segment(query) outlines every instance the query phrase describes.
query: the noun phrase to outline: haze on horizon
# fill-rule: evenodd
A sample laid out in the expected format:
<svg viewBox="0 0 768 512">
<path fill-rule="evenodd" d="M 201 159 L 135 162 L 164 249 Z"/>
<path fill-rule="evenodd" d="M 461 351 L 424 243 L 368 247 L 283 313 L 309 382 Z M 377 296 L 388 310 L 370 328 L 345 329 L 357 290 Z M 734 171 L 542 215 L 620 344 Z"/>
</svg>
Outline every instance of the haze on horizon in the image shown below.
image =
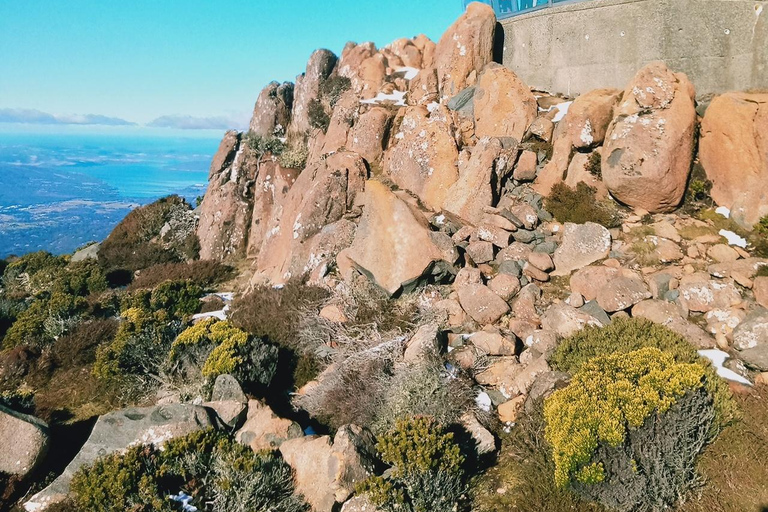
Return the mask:
<svg viewBox="0 0 768 512">
<path fill-rule="evenodd" d="M 204 0 L 137 0 L 122 3 L 91 0 L 0 2 L 0 123 L 75 124 L 130 124 L 198 128 L 246 125 L 259 91 L 271 80 L 292 81 L 303 71 L 310 53 L 321 46 L 339 54 L 347 41 L 373 41 L 381 47 L 398 38 L 424 33 L 435 41 L 462 11 L 460 0 L 410 2 L 403 0 L 353 2 L 349 0 L 280 2 L 236 0 L 225 5 Z"/>
</svg>

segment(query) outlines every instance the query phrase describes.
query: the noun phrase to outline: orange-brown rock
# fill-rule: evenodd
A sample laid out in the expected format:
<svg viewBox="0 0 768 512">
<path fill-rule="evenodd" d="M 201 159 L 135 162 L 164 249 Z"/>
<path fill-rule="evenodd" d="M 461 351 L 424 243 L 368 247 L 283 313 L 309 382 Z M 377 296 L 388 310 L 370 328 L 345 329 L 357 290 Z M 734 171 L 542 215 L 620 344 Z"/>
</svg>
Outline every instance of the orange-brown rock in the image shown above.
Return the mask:
<svg viewBox="0 0 768 512">
<path fill-rule="evenodd" d="M 375 97 L 378 93 L 382 85 L 387 74 L 387 62 L 385 57 L 381 53 L 377 53 L 372 56 L 362 61 L 355 77 L 352 78 L 352 90 L 355 90 L 362 99 L 369 99 Z"/>
<path fill-rule="evenodd" d="M 494 138 L 485 138 L 480 140 L 472 151 L 472 156 L 460 170 L 459 179 L 450 188 L 442 205 L 445 210 L 455 214 L 467 222 L 474 225 L 479 224 L 484 216 L 484 208 L 492 206 L 493 198 L 492 182 L 494 173 L 494 162 L 500 155 L 502 147 L 498 139 Z"/>
<path fill-rule="evenodd" d="M 512 137 L 519 142 L 532 122 L 536 117 L 538 108 L 536 100 L 529 88 L 510 69 L 495 63 L 489 63 L 480 75 L 475 89 L 474 100 L 474 107 L 475 133 L 477 137 L 491 136 L 496 137 Z"/>
<path fill-rule="evenodd" d="M 359 116 L 358 120 L 350 131 L 347 139 L 346 148 L 350 151 L 357 153 L 370 163 L 379 163 L 382 157 L 384 149 L 386 145 L 392 118 L 393 117 L 391 111 L 382 107 L 372 107 L 370 110 Z"/>
<path fill-rule="evenodd" d="M 622 91 L 615 89 L 597 89 L 577 97 L 570 106 L 565 117 L 561 122 L 565 122 L 567 126 L 567 134 L 573 148 L 586 148 L 602 144 L 605 138 L 606 132 L 613 118 L 614 108 L 621 98 Z"/>
<path fill-rule="evenodd" d="M 253 189 L 253 203 L 250 227 L 248 234 L 247 255 L 250 259 L 256 257 L 267 234 L 268 224 L 276 208 L 282 207 L 284 199 L 295 182 L 299 174 L 299 170 L 282 168 L 278 162 L 270 158 L 261 164 Z"/>
<path fill-rule="evenodd" d="M 356 198 L 364 189 L 367 170 L 362 159 L 354 153 L 340 152 L 333 154 L 301 172 L 280 206 L 274 209 L 256 259 L 256 273 L 251 283 L 281 284 L 292 277 L 310 273 L 328 257 L 334 257 L 351 239 L 350 228 L 341 217 L 354 206 Z"/>
<path fill-rule="evenodd" d="M 338 63 L 337 69 L 337 73 L 341 76 L 349 78 L 353 80 L 358 77 L 359 69 L 363 61 L 373 56 L 376 52 L 376 48 L 373 42 L 368 42 L 357 44 L 353 42 L 349 42 L 344 48 Z"/>
<path fill-rule="evenodd" d="M 426 69 L 434 66 L 434 61 L 437 44 L 423 34 L 420 34 L 413 39 L 414 45 L 422 52 L 422 68 Z"/>
<path fill-rule="evenodd" d="M 469 5 L 465 13 L 444 33 L 437 45 L 435 53 L 435 65 L 437 69 L 441 95 L 445 97 L 451 97 L 463 90 L 468 84 L 468 78 L 472 74 L 480 73 L 485 66 L 493 60 L 493 48 L 496 23 L 496 18 L 492 7 L 475 1 Z"/>
<path fill-rule="evenodd" d="M 410 39 L 406 38 L 402 38 L 394 41 L 386 48 L 399 58 L 404 66 L 418 69 L 422 69 L 422 53 L 418 46 Z"/>
<path fill-rule="evenodd" d="M 433 210 L 439 210 L 443 204 L 450 188 L 458 178 L 457 162 L 458 152 L 449 124 L 429 113 L 425 106 L 407 107 L 400 126 L 400 132 L 394 134 L 395 144 L 384 154 L 383 167 L 385 174 L 400 187 L 416 194 L 427 207 Z"/>
<path fill-rule="evenodd" d="M 408 90 L 407 101 L 408 105 L 426 105 L 439 100 L 439 96 L 437 74 L 435 68 L 424 68 L 410 81 Z"/>
<path fill-rule="evenodd" d="M 273 81 L 262 90 L 255 105 L 252 118 L 250 122 L 250 131 L 257 135 L 268 136 L 285 132 L 290 122 L 294 91 L 294 84 L 289 82 L 281 84 Z"/>
<path fill-rule="evenodd" d="M 200 259 L 224 261 L 230 260 L 243 255 L 251 221 L 250 189 L 246 184 L 254 178 L 254 170 L 245 164 L 246 145 L 242 135 L 234 131 L 229 131 L 225 135 L 211 164 L 208 189 L 201 204 L 197 232 L 200 243 Z"/>
<path fill-rule="evenodd" d="M 358 111 L 360 106 L 358 94 L 352 89 L 343 93 L 337 102 L 332 112 L 328 128 L 323 139 L 322 154 L 328 154 L 338 151 L 344 147 L 347 142 L 350 130 L 354 122 L 358 115 Z M 311 163 L 316 160 L 310 160 Z"/>
<path fill-rule="evenodd" d="M 442 259 L 442 252 L 434 243 L 430 235 L 430 229 L 426 217 L 409 202 L 400 198 L 385 185 L 377 181 L 371 180 L 366 183 L 365 192 L 364 212 L 356 232 L 352 246 L 343 253 L 361 273 L 366 275 L 388 293 L 394 294 L 402 290 L 410 290 L 435 269 L 435 263 Z"/>
<path fill-rule="evenodd" d="M 708 178 L 712 183 L 711 195 L 716 203 L 731 209 L 731 218 L 744 227 L 750 228 L 762 217 L 768 214 L 768 94 L 753 94 L 732 92 L 716 97 L 709 106 L 702 122 L 699 156 Z"/>
<path fill-rule="evenodd" d="M 678 206 L 684 194 L 693 155 L 694 133 L 696 122 L 693 86 L 684 74 L 671 72 L 662 62 L 654 62 L 641 69 L 627 87 L 607 133 L 603 153 L 602 176 L 607 188 L 616 199 L 630 206 L 643 209 L 651 213 L 671 211 Z"/>
<path fill-rule="evenodd" d="M 295 83 L 293 105 L 288 133 L 290 138 L 302 137 L 310 128 L 308 111 L 310 102 L 318 98 L 321 84 L 329 77 L 337 62 L 337 56 L 332 52 L 325 49 L 319 49 L 314 51 L 308 60 L 305 73 L 297 77 Z"/>
</svg>

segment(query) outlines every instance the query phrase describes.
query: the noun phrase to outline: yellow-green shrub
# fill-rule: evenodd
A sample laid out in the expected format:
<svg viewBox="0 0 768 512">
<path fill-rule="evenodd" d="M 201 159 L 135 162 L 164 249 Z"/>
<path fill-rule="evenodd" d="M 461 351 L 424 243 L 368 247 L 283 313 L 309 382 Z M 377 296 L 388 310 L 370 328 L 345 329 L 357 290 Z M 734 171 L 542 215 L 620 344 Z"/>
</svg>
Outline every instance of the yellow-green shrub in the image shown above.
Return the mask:
<svg viewBox="0 0 768 512">
<path fill-rule="evenodd" d="M 392 467 L 392 473 L 386 477 L 374 476 L 362 482 L 358 488 L 358 492 L 366 494 L 373 503 L 386 511 L 419 512 L 428 512 L 436 510 L 457 510 L 466 504 L 466 484 L 463 466 L 465 459 L 451 433 L 427 415 L 401 419 L 392 430 L 378 439 L 377 448 L 383 461 Z"/>
<path fill-rule="evenodd" d="M 706 373 L 704 366 L 696 363 L 678 363 L 673 356 L 655 348 L 643 348 L 636 351 L 597 357 L 582 365 L 567 388 L 554 392 L 545 402 L 546 436 L 553 449 L 555 464 L 555 482 L 562 487 L 574 481 L 590 484 L 602 482 L 605 477 L 603 462 L 592 459 L 595 452 L 601 442 L 616 448 L 625 441 L 628 430 L 640 428 L 651 414 L 663 414 L 688 392 L 703 387 Z"/>
<path fill-rule="evenodd" d="M 271 382 L 276 370 L 278 352 L 276 347 L 267 344 L 232 325 L 227 321 L 219 321 L 213 317 L 199 322 L 183 331 L 174 341 L 169 354 L 169 362 L 174 373 L 188 373 L 190 366 L 202 364 L 200 371 L 204 378 L 211 380 L 222 374 L 231 374 L 245 385 L 267 385 Z"/>
<path fill-rule="evenodd" d="M 716 420 L 713 426 L 712 436 L 739 416 L 738 410 L 732 399 L 730 390 L 726 382 L 717 376 L 715 371 L 708 361 L 699 356 L 694 346 L 682 336 L 662 325 L 640 318 L 616 319 L 604 327 L 588 327 L 563 340 L 558 346 L 549 362 L 557 370 L 572 374 L 577 373 L 584 365 L 595 357 L 621 353 L 627 353 L 647 347 L 656 348 L 672 356 L 677 363 L 699 363 L 705 366 L 707 378 L 705 385 L 708 393 L 713 397 L 716 414 Z"/>
</svg>

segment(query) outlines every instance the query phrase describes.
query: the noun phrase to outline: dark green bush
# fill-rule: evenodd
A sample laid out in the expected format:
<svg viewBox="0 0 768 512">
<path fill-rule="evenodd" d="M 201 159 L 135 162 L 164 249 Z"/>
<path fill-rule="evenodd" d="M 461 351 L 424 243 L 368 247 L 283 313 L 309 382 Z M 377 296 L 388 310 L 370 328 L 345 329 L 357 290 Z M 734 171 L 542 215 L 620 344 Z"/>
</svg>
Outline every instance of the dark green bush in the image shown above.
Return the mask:
<svg viewBox="0 0 768 512">
<path fill-rule="evenodd" d="M 326 110 L 322 103 L 316 99 L 310 101 L 308 108 L 308 119 L 311 127 L 322 130 L 324 134 L 329 127 L 330 121 L 330 114 Z"/>
<path fill-rule="evenodd" d="M 2 286 L 5 296 L 10 299 L 21 299 L 37 295 L 43 292 L 50 292 L 53 283 L 68 263 L 64 257 L 56 256 L 44 251 L 40 251 L 27 254 L 11 262 L 4 271 L 2 278 Z"/>
<path fill-rule="evenodd" d="M 183 491 L 193 498 L 192 505 L 202 511 L 219 512 L 304 512 L 309 508 L 294 492 L 291 468 L 275 454 L 270 452 L 255 453 L 249 448 L 241 445 L 223 434 L 209 430 L 196 432 L 187 436 L 168 441 L 162 451 L 151 445 L 136 446 L 128 449 L 125 453 L 108 455 L 81 469 L 73 477 L 71 487 L 75 502 L 82 512 L 113 512 L 129 510 L 133 512 L 180 510 L 179 505 L 171 501 L 170 496 Z"/>
<path fill-rule="evenodd" d="M 351 88 L 351 80 L 347 77 L 336 75 L 322 82 L 320 88 L 320 94 L 323 99 L 328 102 L 331 109 L 336 105 L 342 94 Z"/>
<path fill-rule="evenodd" d="M 123 298 L 122 309 L 137 308 L 153 313 L 160 313 L 162 317 L 181 319 L 196 312 L 200 307 L 199 299 L 204 291 L 198 284 L 188 280 L 183 281 L 166 281 L 151 290 L 143 289 L 136 291 Z"/>
<path fill-rule="evenodd" d="M 234 277 L 235 272 L 232 267 L 215 261 L 202 260 L 183 263 L 170 263 L 155 265 L 140 271 L 128 288 L 128 292 L 140 289 L 151 289 L 166 281 L 191 281 L 203 288 L 209 288 L 216 284 L 223 282 Z"/>
<path fill-rule="evenodd" d="M 563 340 L 553 354 L 550 363 L 554 369 L 572 374 L 576 373 L 587 363 L 595 357 L 632 352 L 647 347 L 655 348 L 671 355 L 678 363 L 703 363 L 707 368 L 706 389 L 713 398 L 717 415 L 713 430 L 713 435 L 738 417 L 738 411 L 731 397 L 731 393 L 725 381 L 718 377 L 711 365 L 699 356 L 695 348 L 685 338 L 663 326 L 641 318 L 615 319 L 607 326 L 601 328 L 595 327 L 588 327 Z"/>
<path fill-rule="evenodd" d="M 98 256 L 100 264 L 109 271 L 117 269 L 138 270 L 162 263 L 177 262 L 195 258 L 199 242 L 194 231 L 194 217 L 191 213 L 191 206 L 179 196 L 173 195 L 158 200 L 153 203 L 134 209 L 117 225 L 100 247 Z M 161 230 L 167 224 L 172 228 L 162 237 Z"/>
<path fill-rule="evenodd" d="M 268 153 L 274 156 L 279 156 L 286 148 L 285 143 L 277 137 L 273 136 L 263 136 L 251 132 L 246 133 L 246 143 L 250 150 L 254 152 L 259 159 Z"/>
<path fill-rule="evenodd" d="M 595 150 L 590 154 L 587 162 L 586 169 L 589 173 L 599 180 L 602 180 L 602 157 L 600 151 Z"/>
<path fill-rule="evenodd" d="M 560 222 L 570 222 L 580 224 L 588 222 L 594 222 L 609 228 L 618 227 L 621 223 L 621 219 L 617 209 L 609 200 L 600 201 L 596 200 L 596 190 L 583 182 L 579 182 L 574 190 L 562 182 L 553 185 L 550 195 L 544 201 L 545 208 Z"/>
<path fill-rule="evenodd" d="M 562 487 L 569 487 L 579 494 L 620 512 L 650 512 L 674 506 L 695 483 L 695 465 L 697 457 L 709 439 L 715 414 L 712 397 L 705 390 L 706 368 L 699 363 L 677 363 L 674 357 L 655 348 L 644 348 L 635 351 L 595 357 L 580 367 L 567 387 L 554 392 L 545 402 L 546 437 L 553 450 L 555 465 L 555 482 Z"/>
<path fill-rule="evenodd" d="M 268 344 L 240 329 L 234 327 L 227 321 L 219 321 L 213 317 L 199 322 L 181 333 L 173 343 L 169 356 L 170 373 L 177 376 L 186 382 L 201 377 L 211 382 L 221 374 L 231 374 L 247 389 L 261 386 L 265 387 L 270 384 L 277 370 L 278 351 L 276 347 Z"/>
<path fill-rule="evenodd" d="M 377 448 L 383 461 L 393 469 L 386 477 L 374 476 L 361 483 L 357 492 L 367 494 L 373 503 L 384 511 L 427 512 L 439 510 L 464 510 L 467 504 L 467 487 L 466 476 L 463 466 L 465 460 L 453 436 L 431 418 L 422 416 L 400 420 L 392 430 L 378 439 Z"/>
<path fill-rule="evenodd" d="M 694 164 L 689 179 L 688 184 L 683 201 L 682 211 L 689 214 L 693 214 L 705 208 L 710 208 L 714 206 L 714 202 L 710 195 L 713 184 L 708 178 L 704 169 L 700 164 Z"/>
<path fill-rule="evenodd" d="M 304 145 L 295 146 L 289 147 L 280 155 L 279 162 L 282 167 L 293 169 L 304 169 L 309 155 L 308 148 Z"/>
</svg>

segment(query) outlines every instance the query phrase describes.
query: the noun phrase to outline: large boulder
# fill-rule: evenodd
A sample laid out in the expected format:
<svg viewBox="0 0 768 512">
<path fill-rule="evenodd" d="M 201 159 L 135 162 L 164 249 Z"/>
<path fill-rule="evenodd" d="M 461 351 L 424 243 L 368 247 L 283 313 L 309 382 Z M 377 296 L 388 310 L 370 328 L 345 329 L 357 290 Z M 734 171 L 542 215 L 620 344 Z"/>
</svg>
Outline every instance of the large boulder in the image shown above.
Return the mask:
<svg viewBox="0 0 768 512">
<path fill-rule="evenodd" d="M 289 82 L 279 83 L 273 80 L 260 93 L 255 106 L 249 128 L 254 134 L 262 136 L 271 136 L 285 133 L 290 123 L 294 92 L 294 84 Z"/>
<path fill-rule="evenodd" d="M 679 301 L 684 310 L 704 313 L 716 309 L 727 309 L 741 304 L 743 299 L 737 287 L 731 282 L 722 282 L 710 279 L 708 274 L 701 272 L 681 277 L 679 288 Z"/>
<path fill-rule="evenodd" d="M 561 122 L 567 125 L 566 135 L 572 147 L 580 149 L 596 146 L 603 143 L 609 126 L 614 117 L 614 108 L 623 95 L 619 89 L 596 89 L 577 97 L 570 106 L 565 117 Z"/>
<path fill-rule="evenodd" d="M 474 100 L 474 107 L 475 133 L 477 137 L 511 137 L 521 142 L 527 129 L 536 117 L 538 109 L 536 100 L 529 88 L 510 69 L 495 63 L 490 63 L 481 74 L 475 87 Z"/>
<path fill-rule="evenodd" d="M 708 107 L 701 126 L 701 137 L 699 145 L 699 157 L 709 179 L 712 183 L 711 195 L 717 204 L 731 208 L 731 217 L 744 227 L 750 228 L 762 217 L 768 214 L 768 128 L 768 93 L 755 94 L 732 92 L 715 98 Z"/>
<path fill-rule="evenodd" d="M 542 314 L 541 318 L 541 322 L 543 329 L 552 331 L 562 338 L 568 337 L 588 326 L 594 326 L 599 327 L 603 325 L 596 318 L 589 314 L 564 303 L 558 303 L 553 305 Z"/>
<path fill-rule="evenodd" d="M 494 163 L 501 153 L 502 147 L 498 139 L 486 137 L 480 140 L 473 150 L 469 160 L 461 163 L 459 178 L 449 189 L 442 206 L 445 210 L 455 214 L 468 223 L 478 225 L 482 220 L 485 213 L 483 209 L 492 206 L 494 195 L 494 190 L 493 186 L 495 169 Z"/>
<path fill-rule="evenodd" d="M 662 300 L 654 299 L 648 299 L 640 302 L 633 306 L 632 311 L 632 317 L 643 318 L 662 325 L 679 334 L 685 338 L 698 349 L 709 349 L 715 347 L 715 340 L 699 327 L 687 321 L 683 316 L 683 312 L 679 306 L 673 303 Z"/>
<path fill-rule="evenodd" d="M 251 220 L 251 190 L 248 184 L 254 178 L 255 170 L 246 161 L 247 145 L 242 134 L 235 131 L 228 131 L 223 138 L 211 164 L 208 188 L 199 209 L 199 220 L 197 231 L 200 244 L 200 258 L 210 260 L 229 260 L 242 256 L 245 251 Z"/>
<path fill-rule="evenodd" d="M 318 98 L 321 85 L 331 74 L 338 60 L 334 53 L 326 49 L 319 49 L 314 51 L 308 60 L 305 73 L 297 77 L 295 83 L 293 105 L 288 133 L 291 138 L 301 138 L 310 130 L 309 113 L 309 104 Z"/>
<path fill-rule="evenodd" d="M 326 258 L 333 257 L 350 242 L 348 235 L 343 236 L 331 227 L 343 229 L 338 223 L 345 221 L 341 218 L 356 204 L 356 197 L 364 190 L 367 168 L 358 154 L 339 152 L 333 154 L 302 171 L 278 208 L 274 208 L 258 253 L 256 271 L 253 284 L 262 283 L 282 284 L 292 277 L 310 273 Z"/>
<path fill-rule="evenodd" d="M 615 117 L 608 129 L 603 152 L 602 174 L 604 182 L 613 196 L 629 206 L 641 208 L 652 213 L 673 211 L 680 203 L 684 194 L 693 156 L 696 119 L 694 87 L 683 73 L 672 73 L 661 61 L 649 64 L 637 73 L 624 92 L 622 100 L 615 112 Z"/>
<path fill-rule="evenodd" d="M 768 371 L 768 310 L 761 308 L 757 308 L 746 316 L 743 321 L 737 325 L 733 332 L 733 346 L 738 351 L 739 357 L 749 366 L 759 371 L 764 372 Z"/>
<path fill-rule="evenodd" d="M 35 512 L 43 510 L 52 504 L 62 501 L 68 494 L 72 477 L 82 466 L 93 463 L 99 457 L 124 450 L 130 446 L 138 444 L 152 444 L 159 446 L 172 439 L 214 426 L 208 410 L 204 407 L 185 404 L 173 404 L 153 407 L 133 408 L 112 412 L 102 416 L 98 419 L 88 439 L 73 460 L 67 466 L 62 474 L 47 487 L 35 495 L 24 504 L 26 510 Z"/>
<path fill-rule="evenodd" d="M 554 256 L 555 271 L 552 275 L 568 275 L 573 271 L 591 264 L 608 256 L 611 248 L 611 234 L 606 228 L 599 224 L 589 222 L 582 224 L 565 223 L 561 245 L 556 250 Z"/>
<path fill-rule="evenodd" d="M 8 409 L 0 405 L 0 473 L 18 475 L 22 478 L 33 472 L 46 455 L 49 443 L 49 429 L 47 424 L 40 419 Z"/>
<path fill-rule="evenodd" d="M 285 442 L 291 439 L 303 437 L 303 430 L 298 424 L 288 419 L 278 417 L 268 406 L 257 400 L 249 400 L 248 405 L 248 410 L 245 424 L 236 432 L 235 439 L 242 444 L 250 447 L 256 452 L 263 450 L 273 450 L 278 448 Z"/>
<path fill-rule="evenodd" d="M 331 512 L 336 509 L 337 503 L 342 503 L 350 497 L 356 485 L 373 474 L 376 468 L 376 456 L 375 439 L 366 429 L 353 425 L 342 426 L 332 440 L 330 436 L 315 436 L 301 437 L 284 442 L 279 448 L 284 459 L 294 470 L 297 491 L 302 494 L 315 512 Z"/>
<path fill-rule="evenodd" d="M 425 106 L 414 106 L 407 109 L 400 125 L 400 130 L 395 136 L 397 143 L 386 152 L 383 163 L 383 168 L 386 175 L 401 188 L 416 194 L 427 207 L 433 210 L 439 210 L 443 205 L 449 189 L 458 179 L 457 161 L 458 157 L 458 150 L 449 124 L 430 114 Z"/>
<path fill-rule="evenodd" d="M 413 204 L 395 194 L 385 185 L 377 181 L 369 180 L 365 186 L 365 204 L 362 218 L 358 226 L 352 246 L 343 252 L 343 256 L 351 261 L 352 265 L 389 293 L 394 294 L 402 290 L 409 290 L 436 270 L 435 263 L 443 259 L 443 253 L 433 240 L 427 218 Z"/>
<path fill-rule="evenodd" d="M 468 85 L 467 80 L 471 73 L 480 73 L 483 68 L 493 60 L 493 49 L 495 36 L 496 20 L 493 8 L 489 5 L 477 2 L 473 2 L 467 7 L 466 11 L 443 35 L 439 41 L 435 53 L 435 63 L 438 75 L 440 90 L 443 97 L 452 97 Z"/>
<path fill-rule="evenodd" d="M 284 203 L 285 198 L 299 175 L 299 170 L 283 168 L 278 162 L 271 158 L 261 163 L 253 188 L 252 208 L 250 218 L 250 228 L 248 232 L 246 253 L 249 258 L 256 258 L 261 250 L 261 246 L 270 229 L 269 220 Z"/>
</svg>

